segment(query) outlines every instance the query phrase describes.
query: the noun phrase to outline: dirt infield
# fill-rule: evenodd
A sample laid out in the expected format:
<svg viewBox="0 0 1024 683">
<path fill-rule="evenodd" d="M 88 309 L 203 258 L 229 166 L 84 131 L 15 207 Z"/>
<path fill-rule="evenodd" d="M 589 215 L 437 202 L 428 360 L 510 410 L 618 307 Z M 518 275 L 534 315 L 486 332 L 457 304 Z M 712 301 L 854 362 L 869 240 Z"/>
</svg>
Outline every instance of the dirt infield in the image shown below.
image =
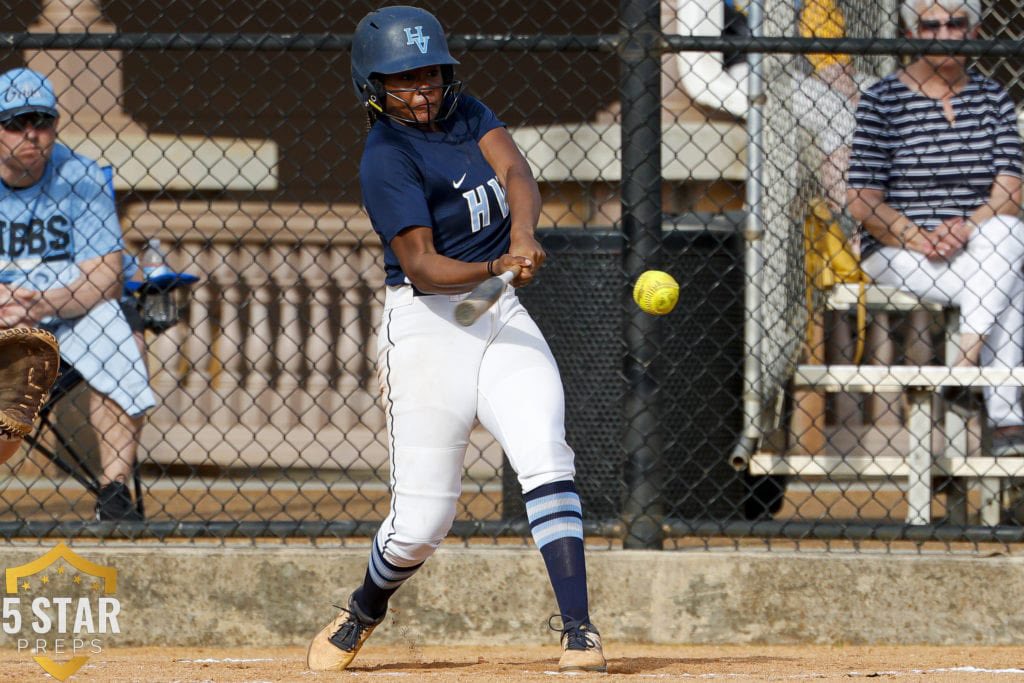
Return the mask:
<svg viewBox="0 0 1024 683">
<path fill-rule="evenodd" d="M 1024 647 L 736 646 L 651 646 L 613 643 L 608 645 L 609 674 L 557 674 L 557 646 L 518 648 L 490 646 L 437 647 L 408 644 L 397 646 L 374 645 L 370 642 L 346 674 L 315 674 L 304 670 L 304 650 L 297 648 L 242 649 L 186 648 L 135 648 L 111 649 L 95 656 L 69 680 L 136 681 L 323 681 L 339 679 L 433 681 L 550 681 L 553 677 L 577 680 L 672 680 L 699 679 L 739 681 L 789 680 L 842 681 L 859 678 L 872 678 L 941 681 L 1008 681 L 1024 679 Z M 4 680 L 41 680 L 42 672 L 28 655 L 13 655 L 2 665 Z"/>
</svg>

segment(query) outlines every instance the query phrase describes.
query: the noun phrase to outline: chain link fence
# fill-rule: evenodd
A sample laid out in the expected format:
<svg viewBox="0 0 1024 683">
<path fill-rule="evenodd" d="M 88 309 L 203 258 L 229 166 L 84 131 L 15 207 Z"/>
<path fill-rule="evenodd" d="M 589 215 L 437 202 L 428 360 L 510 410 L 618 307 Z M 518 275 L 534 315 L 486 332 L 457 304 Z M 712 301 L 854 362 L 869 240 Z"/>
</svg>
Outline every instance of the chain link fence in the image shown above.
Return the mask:
<svg viewBox="0 0 1024 683">
<path fill-rule="evenodd" d="M 902 306 L 870 285 L 865 365 L 853 365 L 858 306 L 838 303 L 837 288 L 809 287 L 805 235 L 810 206 L 829 200 L 838 224 L 853 234 L 843 190 L 844 166 L 860 91 L 921 53 L 961 52 L 1020 101 L 1020 11 L 1009 1 L 984 5 L 980 38 L 953 43 L 904 41 L 895 0 L 722 3 L 700 0 L 479 3 L 473 6 L 441 0 L 429 6 L 448 31 L 460 78 L 505 121 L 540 182 L 543 206 L 539 232 L 550 258 L 535 284 L 519 292 L 556 353 L 566 391 L 568 440 L 574 446 L 587 534 L 631 547 L 673 547 L 689 538 L 1018 541 L 1022 533 L 1013 508 L 1017 458 L 991 458 L 977 412 L 948 420 L 942 380 L 839 377 L 837 368 L 945 367 L 946 309 L 933 305 Z M 46 0 L 10 7 L 2 69 L 27 66 L 50 77 L 60 102 L 59 142 L 110 167 L 127 254 L 159 239 L 172 271 L 197 279 L 172 290 L 129 292 L 127 303 L 143 312 L 145 355 L 156 405 L 137 422 L 102 423 L 89 382 L 65 380 L 40 433 L 0 470 L 4 538 L 89 537 L 341 538 L 370 535 L 388 512 L 388 447 L 374 359 L 383 295 L 382 249 L 359 205 L 358 163 L 366 127 L 349 79 L 350 33 L 374 3 L 116 2 Z M 471 435 L 454 535 L 530 537 L 516 480 L 493 437 L 479 429 Z M 674 313 L 657 319 L 639 311 L 630 300 L 631 282 L 651 267 L 671 272 L 681 284 L 682 298 Z M 95 520 L 97 497 L 120 462 L 140 519 L 118 523 Z"/>
</svg>

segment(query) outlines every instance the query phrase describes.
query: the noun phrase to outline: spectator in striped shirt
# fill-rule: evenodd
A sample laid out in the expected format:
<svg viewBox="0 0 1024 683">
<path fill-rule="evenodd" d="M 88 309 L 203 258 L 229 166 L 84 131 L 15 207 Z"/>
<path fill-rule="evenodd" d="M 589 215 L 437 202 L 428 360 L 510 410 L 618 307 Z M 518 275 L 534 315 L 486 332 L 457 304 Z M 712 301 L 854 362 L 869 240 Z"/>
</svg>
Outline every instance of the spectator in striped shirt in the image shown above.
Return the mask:
<svg viewBox="0 0 1024 683">
<path fill-rule="evenodd" d="M 925 299 L 960 306 L 961 355 L 956 364 L 1014 368 L 1024 361 L 1024 225 L 1019 218 L 1021 207 L 1022 148 L 1014 104 L 1001 85 L 970 68 L 962 55 L 923 55 L 866 90 L 859 103 L 848 177 L 848 212 L 861 223 L 862 268 L 876 283 L 901 287 Z M 981 0 L 904 0 L 900 13 L 909 38 L 963 40 L 977 37 Z M 1024 418 L 1018 388 L 1006 387 L 986 391 L 986 406 L 993 431 L 992 455 L 1024 454 Z"/>
</svg>

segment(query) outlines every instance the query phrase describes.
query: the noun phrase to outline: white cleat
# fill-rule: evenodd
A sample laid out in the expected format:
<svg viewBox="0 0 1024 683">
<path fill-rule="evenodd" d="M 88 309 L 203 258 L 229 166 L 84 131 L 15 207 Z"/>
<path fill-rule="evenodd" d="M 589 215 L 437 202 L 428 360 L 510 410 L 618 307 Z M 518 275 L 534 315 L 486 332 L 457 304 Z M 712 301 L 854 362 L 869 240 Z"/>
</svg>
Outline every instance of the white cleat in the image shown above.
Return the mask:
<svg viewBox="0 0 1024 683">
<path fill-rule="evenodd" d="M 350 596 L 348 609 L 344 609 L 312 639 L 308 647 L 306 662 L 308 669 L 315 671 L 342 671 L 347 668 L 375 627 L 383 621 L 383 617 L 374 621 L 362 613 Z"/>
<path fill-rule="evenodd" d="M 600 634 L 589 622 L 567 622 L 564 626 L 561 637 L 562 653 L 559 663 L 559 672 L 585 671 L 592 672 L 607 672 L 607 663 L 603 652 Z"/>
</svg>

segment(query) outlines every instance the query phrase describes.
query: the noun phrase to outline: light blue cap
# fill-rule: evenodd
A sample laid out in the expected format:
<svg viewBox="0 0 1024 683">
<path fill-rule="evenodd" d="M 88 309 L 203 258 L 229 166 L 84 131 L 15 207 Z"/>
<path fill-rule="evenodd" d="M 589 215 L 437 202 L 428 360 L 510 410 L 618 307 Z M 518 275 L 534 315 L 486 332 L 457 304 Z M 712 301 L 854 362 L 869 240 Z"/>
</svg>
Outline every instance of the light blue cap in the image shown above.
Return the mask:
<svg viewBox="0 0 1024 683">
<path fill-rule="evenodd" d="M 25 68 L 15 68 L 0 75 L 0 120 L 6 120 L 25 113 L 38 112 L 58 116 L 56 97 L 52 86 L 46 77 L 32 70 Z"/>
</svg>

